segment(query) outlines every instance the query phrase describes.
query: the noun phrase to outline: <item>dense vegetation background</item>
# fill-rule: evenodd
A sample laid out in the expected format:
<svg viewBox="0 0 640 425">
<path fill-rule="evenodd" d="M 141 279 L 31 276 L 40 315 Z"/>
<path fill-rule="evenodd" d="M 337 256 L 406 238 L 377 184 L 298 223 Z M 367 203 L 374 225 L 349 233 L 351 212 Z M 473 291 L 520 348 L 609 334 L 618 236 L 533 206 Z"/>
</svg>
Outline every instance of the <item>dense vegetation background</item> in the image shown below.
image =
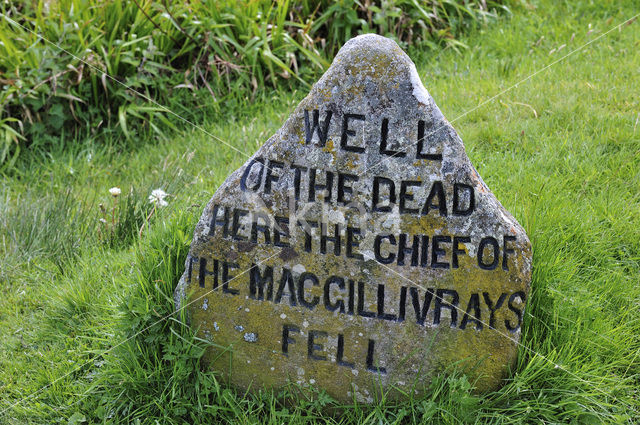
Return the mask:
<svg viewBox="0 0 640 425">
<path fill-rule="evenodd" d="M 51 1 L 2 2 L 0 9 L 0 336 L 0 423 L 295 423 L 517 423 L 634 424 L 640 421 L 640 95 L 640 30 L 636 0 L 492 2 L 476 1 L 295 2 L 233 1 L 150 2 L 146 1 Z M 279 127 L 345 39 L 366 30 L 395 37 L 409 51 L 429 92 L 461 135 L 474 165 L 500 200 L 524 226 L 534 245 L 534 272 L 518 364 L 499 392 L 475 395 L 472 384 L 454 368 L 434 381 L 424 396 L 397 404 L 384 399 L 374 406 L 348 405 L 336 416 L 327 415 L 324 408 L 337 405 L 324 394 L 295 388 L 252 395 L 237 393 L 199 363 L 207 341 L 199 340 L 174 312 L 171 295 L 182 269 L 196 221 L 215 188 Z M 157 188 L 167 193 L 165 208 L 150 194 Z M 115 186 L 122 190 L 116 197 L 108 191 Z M 198 126 L 183 121 L 165 107 Z"/>
<path fill-rule="evenodd" d="M 17 2 L 3 2 L 0 6 L 3 18 L 0 22 L 0 83 L 3 87 L 0 103 L 0 165 L 10 166 L 23 148 L 47 148 L 64 140 L 91 137 L 103 138 L 106 133 L 117 139 L 123 136 L 130 142 L 151 131 L 162 138 L 180 119 L 166 108 L 190 121 L 199 121 L 207 114 L 218 114 L 228 109 L 229 102 L 238 105 L 249 102 L 266 88 L 308 86 L 330 63 L 333 56 L 344 42 L 359 33 L 372 32 L 393 37 L 404 47 L 414 46 L 423 49 L 460 48 L 464 45 L 457 37 L 462 31 L 494 20 L 499 12 L 509 12 L 508 4 L 517 4 L 515 0 L 436 0 L 432 1 L 400 0 L 373 2 L 346 1 L 198 0 L 187 2 L 136 0 L 59 0 L 55 1 L 34 0 Z"/>
</svg>

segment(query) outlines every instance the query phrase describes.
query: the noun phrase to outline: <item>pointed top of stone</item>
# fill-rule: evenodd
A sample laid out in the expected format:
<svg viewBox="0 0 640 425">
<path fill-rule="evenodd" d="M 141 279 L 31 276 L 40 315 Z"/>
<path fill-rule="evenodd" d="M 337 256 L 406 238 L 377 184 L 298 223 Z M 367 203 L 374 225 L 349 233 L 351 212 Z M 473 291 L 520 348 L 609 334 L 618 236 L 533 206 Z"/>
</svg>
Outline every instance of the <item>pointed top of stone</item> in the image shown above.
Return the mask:
<svg viewBox="0 0 640 425">
<path fill-rule="evenodd" d="M 371 65 L 380 67 L 379 71 L 393 67 L 404 67 L 408 69 L 413 63 L 406 53 L 391 39 L 374 34 L 364 34 L 356 37 L 350 40 L 341 48 L 336 56 L 332 65 L 335 66 L 347 65 L 356 67 L 364 65 Z M 367 72 L 366 68 L 362 69 Z"/>
<path fill-rule="evenodd" d="M 219 346 L 233 345 L 233 362 L 213 348 L 207 354 L 212 366 L 229 375 L 233 383 L 243 388 L 279 387 L 291 382 L 323 389 L 339 400 L 372 402 L 378 389 L 401 389 L 394 397 L 423 386 L 454 363 L 466 366 L 480 389 L 497 388 L 514 362 L 531 275 L 531 247 L 524 230 L 488 189 L 467 157 L 462 141 L 422 84 L 412 60 L 392 40 L 372 34 L 355 37 L 344 45 L 332 64 L 282 126 L 244 165 L 230 175 L 212 197 L 196 228 L 185 271 L 176 291 L 177 306 L 186 305 L 193 325 Z M 199 300 L 184 305 L 184 299 Z"/>
<path fill-rule="evenodd" d="M 417 101 L 425 104 L 429 102 L 429 95 L 418 75 L 415 65 L 406 53 L 400 48 L 396 42 L 388 38 L 374 34 L 364 34 L 349 40 L 339 51 L 331 66 L 339 69 L 327 71 L 327 74 L 340 73 L 340 69 L 344 70 L 348 69 L 350 73 L 358 74 L 384 85 L 403 78 L 411 82 L 414 92 Z"/>
</svg>

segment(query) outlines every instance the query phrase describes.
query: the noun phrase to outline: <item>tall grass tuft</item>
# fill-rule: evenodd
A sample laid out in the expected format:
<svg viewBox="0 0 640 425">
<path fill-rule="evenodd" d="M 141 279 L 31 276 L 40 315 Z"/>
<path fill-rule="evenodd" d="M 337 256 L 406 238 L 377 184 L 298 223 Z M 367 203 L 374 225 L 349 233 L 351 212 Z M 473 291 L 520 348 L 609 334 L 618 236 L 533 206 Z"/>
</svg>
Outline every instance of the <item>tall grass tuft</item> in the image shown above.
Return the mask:
<svg viewBox="0 0 640 425">
<path fill-rule="evenodd" d="M 169 417 L 187 417 L 183 401 L 206 397 L 208 388 L 216 388 L 214 376 L 199 373 L 199 361 L 204 351 L 204 342 L 196 339 L 180 317 L 169 317 L 174 311 L 173 290 L 182 272 L 190 243 L 190 232 L 194 224 L 190 215 L 182 214 L 161 227 L 157 228 L 145 238 L 137 249 L 135 280 L 120 301 L 120 315 L 117 328 L 118 338 L 126 342 L 118 346 L 104 358 L 105 362 L 91 391 L 96 395 L 86 402 L 93 403 L 97 419 L 104 420 L 114 417 L 127 422 L 144 419 L 149 414 L 165 415 Z M 190 381 L 195 385 L 183 385 Z"/>
<path fill-rule="evenodd" d="M 54 265 L 60 272 L 64 272 L 64 267 L 67 262 L 77 257 L 89 238 L 94 228 L 93 222 L 96 218 L 91 212 L 90 201 L 77 200 L 70 190 L 47 197 L 36 197 L 32 194 L 18 195 L 12 195 L 7 191 L 1 194 L 0 207 L 0 234 L 3 240 L 3 247 L 2 252 L 6 257 L 13 256 L 27 263 L 39 258 L 44 258 Z"/>
</svg>

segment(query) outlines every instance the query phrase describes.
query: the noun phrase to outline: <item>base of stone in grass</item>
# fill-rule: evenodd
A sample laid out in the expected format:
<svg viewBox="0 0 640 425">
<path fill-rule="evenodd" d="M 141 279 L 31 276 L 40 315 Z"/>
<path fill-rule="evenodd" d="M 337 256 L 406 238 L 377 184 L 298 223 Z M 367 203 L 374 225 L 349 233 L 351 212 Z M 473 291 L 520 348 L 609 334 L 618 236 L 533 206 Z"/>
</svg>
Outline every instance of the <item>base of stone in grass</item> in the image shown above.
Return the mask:
<svg viewBox="0 0 640 425">
<path fill-rule="evenodd" d="M 392 41 L 372 34 L 353 38 L 340 51 L 328 70 L 278 131 L 242 167 L 231 174 L 213 196 L 198 223 L 184 274 L 176 290 L 177 307 L 184 306 L 200 335 L 216 344 L 207 351 L 206 361 L 239 388 L 283 387 L 291 382 L 324 390 L 341 401 L 374 402 L 382 391 L 398 399 L 423 390 L 433 377 L 455 366 L 465 370 L 479 390 L 497 389 L 515 360 L 531 273 L 531 246 L 523 229 L 496 199 L 470 163 L 461 140 L 422 85 L 411 59 Z"/>
</svg>

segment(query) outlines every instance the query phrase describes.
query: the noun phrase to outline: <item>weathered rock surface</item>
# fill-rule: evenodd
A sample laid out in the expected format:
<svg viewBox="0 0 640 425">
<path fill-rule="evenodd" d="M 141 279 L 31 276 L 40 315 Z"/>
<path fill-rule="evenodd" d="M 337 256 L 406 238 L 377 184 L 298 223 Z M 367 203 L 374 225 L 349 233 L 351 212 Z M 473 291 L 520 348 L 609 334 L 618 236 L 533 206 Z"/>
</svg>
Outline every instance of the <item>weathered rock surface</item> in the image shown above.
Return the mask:
<svg viewBox="0 0 640 425">
<path fill-rule="evenodd" d="M 527 234 L 488 189 L 466 156 L 463 143 L 422 85 L 412 61 L 392 40 L 367 34 L 350 40 L 340 51 L 331 66 L 278 131 L 243 166 L 227 178 L 206 207 L 197 226 L 183 277 L 176 290 L 176 303 L 187 307 L 192 326 L 198 328 L 201 336 L 228 350 L 210 348 L 207 361 L 240 388 L 280 387 L 289 381 L 322 389 L 337 399 L 372 402 L 381 387 L 396 397 L 422 388 L 437 374 L 459 361 L 481 390 L 497 388 L 515 360 L 525 304 L 529 291 L 532 254 Z"/>
</svg>

